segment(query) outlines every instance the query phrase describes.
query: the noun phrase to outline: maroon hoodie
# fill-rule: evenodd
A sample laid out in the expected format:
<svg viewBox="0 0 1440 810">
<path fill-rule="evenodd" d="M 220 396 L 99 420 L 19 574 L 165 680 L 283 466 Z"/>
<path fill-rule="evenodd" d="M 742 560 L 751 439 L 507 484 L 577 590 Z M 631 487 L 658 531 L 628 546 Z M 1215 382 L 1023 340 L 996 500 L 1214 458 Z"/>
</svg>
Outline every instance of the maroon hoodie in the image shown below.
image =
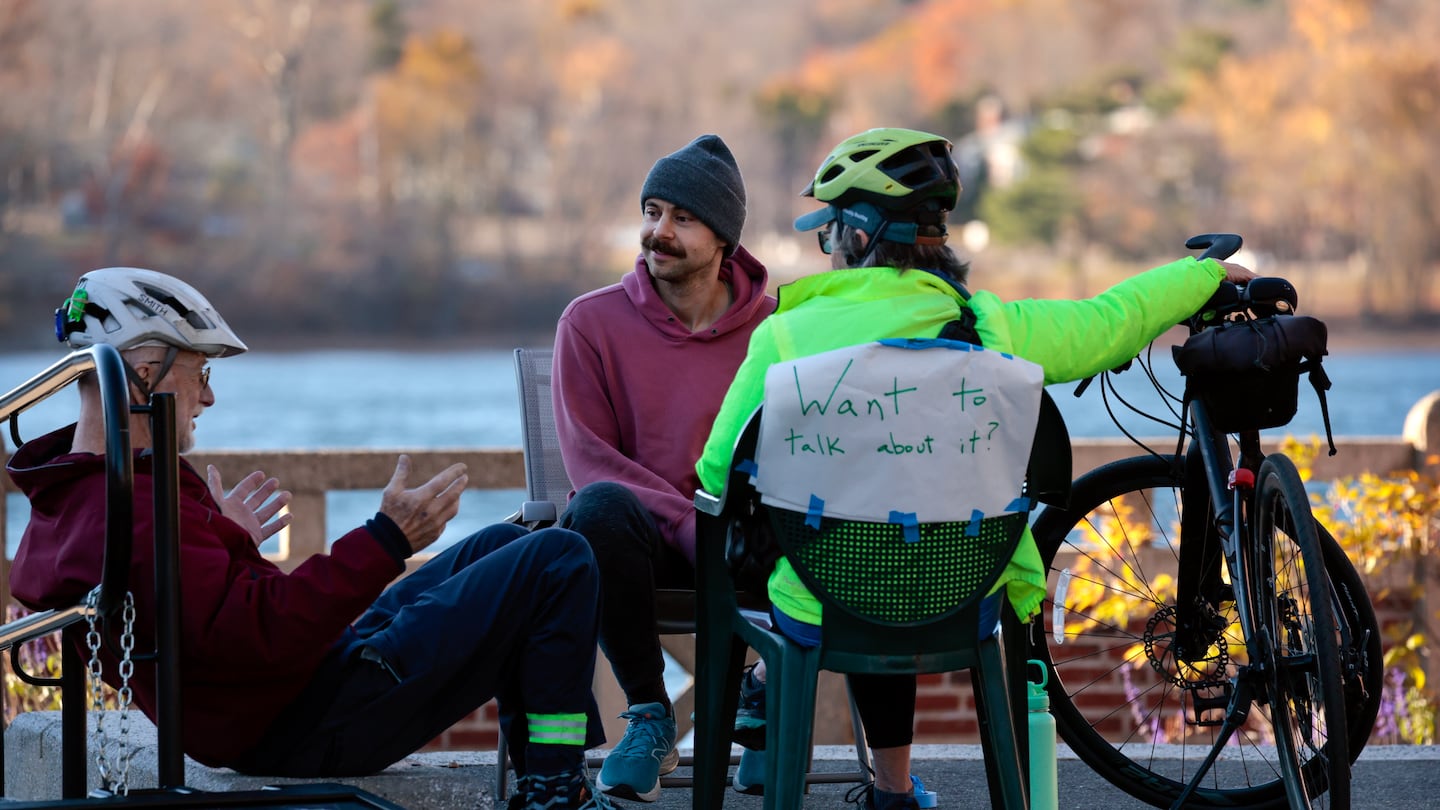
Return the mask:
<svg viewBox="0 0 1440 810">
<path fill-rule="evenodd" d="M 180 465 L 181 625 L 182 731 L 184 752 L 206 765 L 227 765 L 254 746 L 270 724 L 307 684 L 323 657 L 403 567 L 366 529 L 356 529 L 335 542 L 330 553 L 314 555 L 288 575 L 261 555 L 244 528 L 224 516 L 201 475 L 182 458 Z M 106 508 L 104 456 L 70 452 L 74 425 L 26 443 L 12 457 L 6 470 L 29 499 L 32 511 L 10 574 L 14 597 L 33 610 L 77 604 L 99 582 L 102 570 Z M 134 542 L 129 584 L 136 603 L 136 653 L 154 651 L 153 481 L 149 453 L 137 451 L 134 462 Z M 136 704 L 153 722 L 156 702 L 154 665 L 137 661 L 131 683 Z M 117 662 L 107 652 L 102 659 L 106 683 L 117 686 Z"/>
<path fill-rule="evenodd" d="M 694 562 L 694 494 L 699 485 L 695 466 L 725 394 L 746 352 L 752 330 L 775 309 L 776 299 L 765 294 L 767 274 L 763 265 L 741 246 L 721 265 L 720 278 L 731 284 L 734 302 L 712 327 L 694 333 L 678 320 L 657 293 L 642 255 L 621 282 L 579 297 L 566 308 L 557 325 L 552 382 L 557 428 L 567 473 L 577 489 L 594 482 L 611 481 L 629 486 L 653 515 L 664 539 Z"/>
</svg>

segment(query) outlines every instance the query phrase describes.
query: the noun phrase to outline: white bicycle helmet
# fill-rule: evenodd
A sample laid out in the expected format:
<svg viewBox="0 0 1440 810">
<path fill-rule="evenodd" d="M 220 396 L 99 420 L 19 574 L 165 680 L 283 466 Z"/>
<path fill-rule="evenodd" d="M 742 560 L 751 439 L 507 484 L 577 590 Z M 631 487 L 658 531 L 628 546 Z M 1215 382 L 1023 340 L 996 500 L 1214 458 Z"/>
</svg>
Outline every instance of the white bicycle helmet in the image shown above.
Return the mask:
<svg viewBox="0 0 1440 810">
<path fill-rule="evenodd" d="M 141 345 L 158 343 L 215 357 L 231 356 L 247 351 L 247 347 L 203 295 L 182 280 L 151 270 L 126 267 L 114 267 L 92 270 L 80 278 L 71 296 L 55 311 L 56 338 L 75 349 L 99 343 L 110 344 L 121 350 Z"/>
</svg>

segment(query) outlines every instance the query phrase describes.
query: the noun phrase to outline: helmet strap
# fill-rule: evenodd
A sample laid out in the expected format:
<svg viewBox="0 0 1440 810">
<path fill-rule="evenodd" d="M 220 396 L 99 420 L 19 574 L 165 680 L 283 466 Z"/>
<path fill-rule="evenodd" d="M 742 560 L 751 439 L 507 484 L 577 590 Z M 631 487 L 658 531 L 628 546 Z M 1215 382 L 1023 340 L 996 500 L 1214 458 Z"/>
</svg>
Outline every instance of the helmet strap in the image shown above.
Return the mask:
<svg viewBox="0 0 1440 810">
<path fill-rule="evenodd" d="M 882 238 L 896 243 L 939 246 L 945 244 L 947 237 L 942 219 L 936 227 L 940 231 L 940 235 L 920 235 L 920 222 L 893 219 L 880 209 L 868 203 L 858 202 L 843 208 L 831 206 L 834 219 L 863 231 L 877 239 Z"/>
<path fill-rule="evenodd" d="M 873 254 L 892 223 L 887 220 L 882 220 L 876 231 L 868 240 L 864 251 L 853 264 L 857 267 L 864 266 L 866 262 Z"/>
<path fill-rule="evenodd" d="M 126 375 L 131 384 L 140 391 L 142 401 L 148 401 L 152 391 L 151 386 L 142 378 L 138 374 L 129 362 L 125 361 L 123 364 L 125 369 Z"/>
<path fill-rule="evenodd" d="M 877 248 L 881 240 L 904 244 L 928 246 L 943 246 L 947 240 L 943 224 L 939 225 L 940 235 L 920 235 L 921 223 L 910 221 L 897 221 L 890 219 L 879 207 L 863 202 L 858 202 L 846 207 L 831 206 L 833 218 L 843 224 L 865 233 L 868 239 L 865 251 L 858 256 L 848 253 L 843 255 L 849 265 L 855 267 L 863 266 Z"/>
<path fill-rule="evenodd" d="M 148 401 L 155 388 L 165 377 L 171 369 L 174 361 L 178 355 L 178 348 L 168 345 L 165 357 L 160 364 L 158 373 L 148 385 L 128 361 L 123 361 L 127 377 L 132 384 L 141 391 L 142 399 Z"/>
</svg>

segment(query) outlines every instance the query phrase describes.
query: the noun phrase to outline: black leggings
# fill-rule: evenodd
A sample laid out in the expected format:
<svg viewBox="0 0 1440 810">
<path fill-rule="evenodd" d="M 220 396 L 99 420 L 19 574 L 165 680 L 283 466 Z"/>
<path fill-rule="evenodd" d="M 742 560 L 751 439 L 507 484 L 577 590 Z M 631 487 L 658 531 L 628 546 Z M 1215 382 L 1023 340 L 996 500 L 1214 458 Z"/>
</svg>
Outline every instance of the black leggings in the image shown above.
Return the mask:
<svg viewBox="0 0 1440 810">
<path fill-rule="evenodd" d="M 910 745 L 913 739 L 914 715 L 918 681 L 914 675 L 849 674 L 848 682 L 863 723 L 869 746 L 873 748 L 889 748 Z"/>
<path fill-rule="evenodd" d="M 599 645 L 609 659 L 617 680 L 629 704 L 657 702 L 670 705 L 663 678 L 664 662 L 656 629 L 655 596 L 656 587 L 694 588 L 694 570 L 684 555 L 664 542 L 650 513 L 629 488 L 612 482 L 597 482 L 578 490 L 559 520 L 559 526 L 581 533 L 591 545 L 598 565 L 601 584 L 601 612 Z"/>
</svg>

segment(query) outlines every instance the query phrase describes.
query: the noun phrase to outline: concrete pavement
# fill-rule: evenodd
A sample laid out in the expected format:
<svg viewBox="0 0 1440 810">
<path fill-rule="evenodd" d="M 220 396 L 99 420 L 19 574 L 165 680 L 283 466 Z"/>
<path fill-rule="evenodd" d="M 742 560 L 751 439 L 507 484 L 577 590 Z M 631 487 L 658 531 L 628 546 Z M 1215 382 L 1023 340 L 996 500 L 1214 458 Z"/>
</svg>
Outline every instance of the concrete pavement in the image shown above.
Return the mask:
<svg viewBox="0 0 1440 810">
<path fill-rule="evenodd" d="M 1353 808 L 1359 810 L 1440 808 L 1440 746 L 1376 746 L 1363 751 L 1352 776 Z M 940 810 L 967 810 L 990 807 L 982 753 L 978 746 L 923 745 L 915 748 L 912 771 L 921 777 L 928 789 L 936 792 Z M 1105 782 L 1062 744 L 1059 752 L 1058 777 L 1061 810 L 1134 810 L 1151 807 Z M 850 785 L 814 785 L 804 804 L 805 809 L 850 807 L 843 798 Z M 842 746 L 817 748 L 816 770 L 841 770 L 854 765 L 852 749 Z M 668 810 L 692 807 L 688 790 L 665 789 L 658 803 L 647 806 Z M 763 799 L 739 794 L 727 791 L 724 807 L 739 810 L 763 810 Z M 647 807 L 631 803 L 625 807 Z"/>
<path fill-rule="evenodd" d="M 355 785 L 412 810 L 451 810 L 457 808 L 488 810 L 494 806 L 495 752 L 422 753 L 408 758 L 378 774 L 358 779 L 331 780 Z M 1364 750 L 1353 772 L 1353 808 L 1440 809 L 1440 746 L 1371 746 Z M 14 799 L 58 798 L 60 791 L 59 712 L 33 712 L 20 715 L 5 733 L 5 796 Z M 966 810 L 989 807 L 982 751 L 978 745 L 924 745 L 915 747 L 913 769 L 937 795 L 941 810 Z M 1060 807 L 1066 810 L 1126 810 L 1149 807 L 1105 782 L 1061 744 L 1058 759 Z M 187 760 L 185 784 L 201 791 L 250 790 L 267 785 L 323 780 L 293 780 L 242 776 L 226 769 L 207 768 Z M 133 717 L 129 738 L 134 751 L 130 784 L 139 789 L 157 784 L 154 726 Z M 813 785 L 803 808 L 845 808 L 844 797 L 853 784 Z M 816 747 L 815 770 L 839 771 L 855 768 L 853 749 L 847 746 Z M 620 802 L 620 807 L 675 810 L 694 806 L 690 789 L 666 787 L 655 804 Z M 726 791 L 724 808 L 761 810 L 764 799 Z M 97 784 L 92 761 L 91 786 Z"/>
</svg>

